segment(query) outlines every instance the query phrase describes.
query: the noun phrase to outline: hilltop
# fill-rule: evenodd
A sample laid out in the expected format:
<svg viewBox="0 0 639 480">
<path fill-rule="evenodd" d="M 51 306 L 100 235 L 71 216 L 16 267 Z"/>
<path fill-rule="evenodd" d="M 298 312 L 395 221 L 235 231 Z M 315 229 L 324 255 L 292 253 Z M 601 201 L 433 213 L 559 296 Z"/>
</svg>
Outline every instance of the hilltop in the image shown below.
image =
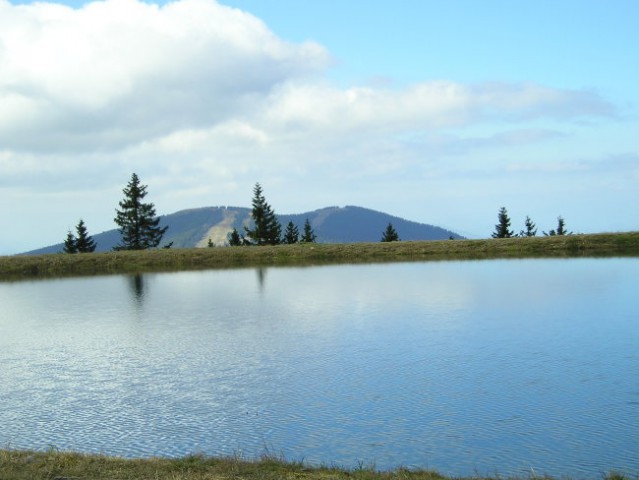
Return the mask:
<svg viewBox="0 0 639 480">
<path fill-rule="evenodd" d="M 301 230 L 307 217 L 316 235 L 318 243 L 344 243 L 379 242 L 388 223 L 392 223 L 402 240 L 442 240 L 451 238 L 458 239 L 464 238 L 456 233 L 440 227 L 411 221 L 363 207 L 351 206 L 339 207 L 328 207 L 305 213 L 277 215 L 283 229 L 290 220 Z M 242 207 L 218 206 L 184 210 L 160 217 L 162 226 L 168 224 L 169 228 L 163 239 L 162 246 L 171 243 L 174 248 L 207 247 L 209 238 L 217 246 L 225 245 L 228 233 L 235 227 L 240 234 L 251 221 L 251 209 Z M 120 235 L 117 229 L 95 234 L 89 231 L 97 245 L 96 252 L 110 251 L 120 241 Z M 56 244 L 25 253 L 30 255 L 62 252 L 63 243 Z"/>
</svg>

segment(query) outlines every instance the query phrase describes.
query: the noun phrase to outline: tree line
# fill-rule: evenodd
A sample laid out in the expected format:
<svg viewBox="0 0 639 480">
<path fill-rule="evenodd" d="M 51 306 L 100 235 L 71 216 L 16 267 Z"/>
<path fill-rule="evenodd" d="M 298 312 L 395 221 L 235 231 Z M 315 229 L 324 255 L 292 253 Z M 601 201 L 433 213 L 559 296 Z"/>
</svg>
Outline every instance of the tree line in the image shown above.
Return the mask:
<svg viewBox="0 0 639 480">
<path fill-rule="evenodd" d="M 227 236 L 227 242 L 230 247 L 243 246 L 258 246 L 303 243 L 315 243 L 317 238 L 307 217 L 305 221 L 301 235 L 298 227 L 291 220 L 287 225 L 283 235 L 281 225 L 274 210 L 266 200 L 261 186 L 259 182 L 254 185 L 251 214 L 252 222 L 252 228 L 244 226 L 244 232 L 240 234 L 235 227 Z M 211 241 L 208 246 L 213 246 Z"/>
<path fill-rule="evenodd" d="M 304 223 L 301 235 L 299 229 L 293 222 L 289 221 L 283 234 L 281 226 L 274 211 L 265 198 L 262 188 L 258 181 L 253 188 L 252 210 L 251 214 L 253 222 L 253 228 L 244 227 L 245 235 L 241 234 L 234 228 L 227 238 L 229 246 L 294 244 L 299 243 L 315 243 L 317 238 L 307 217 Z M 399 236 L 390 222 L 382 235 L 381 242 L 400 241 Z M 211 247 L 213 242 L 208 242 Z"/>
<path fill-rule="evenodd" d="M 147 194 L 147 186 L 141 184 L 139 177 L 133 172 L 131 179 L 123 190 L 124 198 L 119 203 L 115 219 L 121 238 L 113 250 L 143 250 L 158 247 L 169 226 L 160 227 L 154 204 L 143 201 Z M 252 205 L 252 228 L 244 227 L 245 231 L 242 235 L 235 229 L 227 235 L 228 246 L 256 245 L 269 245 L 303 243 L 315 243 L 317 238 L 307 217 L 301 235 L 297 226 L 289 222 L 284 233 L 275 213 L 264 197 L 261 185 L 257 183 L 254 187 Z M 95 251 L 97 245 L 89 234 L 84 222 L 81 218 L 76 228 L 76 234 L 69 230 L 63 246 L 63 253 L 87 253 Z M 170 248 L 172 244 L 167 244 L 163 248 Z M 213 246 L 210 240 L 208 246 Z"/>
<path fill-rule="evenodd" d="M 114 220 L 118 227 L 121 238 L 113 250 L 140 250 L 158 248 L 169 226 L 160 227 L 154 204 L 143 201 L 147 194 L 147 185 L 142 185 L 137 174 L 133 173 L 129 182 L 123 190 L 124 199 L 119 202 Z M 261 186 L 259 182 L 254 185 L 251 212 L 252 223 L 250 227 L 245 226 L 242 234 L 235 227 L 227 236 L 228 246 L 255 246 L 302 243 L 315 243 L 317 237 L 307 217 L 301 231 L 292 221 L 288 222 L 284 232 L 272 207 L 266 200 Z M 97 244 L 89 234 L 83 219 L 80 219 L 74 233 L 69 229 L 63 247 L 63 253 L 89 253 L 95 251 Z M 511 228 L 511 220 L 505 207 L 501 207 L 498 213 L 498 222 L 495 226 L 495 231 L 491 234 L 492 238 L 533 237 L 537 235 L 537 225 L 526 215 L 523 229 L 516 235 Z M 382 233 L 381 242 L 400 241 L 399 235 L 390 221 Z M 542 234 L 548 236 L 573 234 L 566 229 L 565 220 L 559 215 L 557 228 Z M 172 242 L 162 247 L 171 248 Z M 209 239 L 208 245 L 212 247 L 214 243 Z"/>
<path fill-rule="evenodd" d="M 524 224 L 524 229 L 517 234 L 510 230 L 511 224 L 511 220 L 505 207 L 501 207 L 498 213 L 498 222 L 495 226 L 495 231 L 491 234 L 492 238 L 532 237 L 537 236 L 537 226 L 527 215 Z M 557 219 L 558 224 L 556 229 L 552 229 L 547 232 L 542 232 L 544 236 L 567 235 L 573 234 L 566 229 L 565 221 L 560 215 Z"/>
</svg>

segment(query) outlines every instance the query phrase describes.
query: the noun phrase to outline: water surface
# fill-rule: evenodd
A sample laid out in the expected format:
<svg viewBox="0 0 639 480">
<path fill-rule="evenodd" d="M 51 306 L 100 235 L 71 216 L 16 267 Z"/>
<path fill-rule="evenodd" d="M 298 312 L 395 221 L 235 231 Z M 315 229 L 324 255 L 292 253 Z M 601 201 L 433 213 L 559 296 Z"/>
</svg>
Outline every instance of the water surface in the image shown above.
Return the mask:
<svg viewBox="0 0 639 480">
<path fill-rule="evenodd" d="M 0 283 L 0 445 L 21 448 L 56 448 L 130 456 L 203 454 L 257 456 L 268 453 L 317 465 L 433 468 L 450 475 L 498 474 L 526 476 L 533 473 L 596 479 L 609 469 L 639 475 L 639 318 L 635 304 L 639 281 L 639 259 L 469 261 L 232 270 Z"/>
</svg>

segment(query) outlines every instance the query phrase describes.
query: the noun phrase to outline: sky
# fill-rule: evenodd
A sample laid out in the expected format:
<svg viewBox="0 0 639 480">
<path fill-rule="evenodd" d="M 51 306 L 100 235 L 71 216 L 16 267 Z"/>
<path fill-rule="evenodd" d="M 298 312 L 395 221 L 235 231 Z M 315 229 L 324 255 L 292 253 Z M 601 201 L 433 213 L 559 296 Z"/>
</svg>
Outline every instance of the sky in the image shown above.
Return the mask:
<svg viewBox="0 0 639 480">
<path fill-rule="evenodd" d="M 542 232 L 556 228 L 558 215 L 564 217 L 567 229 L 579 233 L 639 230 L 639 4 L 634 0 L 518 0 L 398 0 L 393 2 L 353 0 L 181 0 L 155 3 L 130 0 L 31 2 L 0 0 L 0 225 L 0 255 L 13 254 L 61 242 L 82 218 L 91 235 L 115 228 L 115 211 L 133 171 L 138 174 L 158 215 L 207 206 L 249 206 L 256 181 L 276 213 L 295 214 L 330 206 L 358 205 L 419 222 L 445 227 L 470 238 L 488 238 L 494 230 L 499 209 L 506 206 L 515 232 L 522 230 L 528 215 Z"/>
</svg>

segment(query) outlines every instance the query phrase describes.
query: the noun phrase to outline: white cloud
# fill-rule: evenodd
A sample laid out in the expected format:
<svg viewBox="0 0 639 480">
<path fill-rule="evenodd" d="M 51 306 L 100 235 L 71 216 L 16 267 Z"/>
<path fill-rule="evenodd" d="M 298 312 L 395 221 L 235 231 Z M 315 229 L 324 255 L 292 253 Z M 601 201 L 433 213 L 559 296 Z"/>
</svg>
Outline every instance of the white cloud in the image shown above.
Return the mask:
<svg viewBox="0 0 639 480">
<path fill-rule="evenodd" d="M 440 82 L 425 83 L 402 90 L 382 90 L 366 88 L 338 89 L 321 83 L 292 81 L 279 84 L 263 97 L 255 97 L 251 108 L 211 126 L 172 131 L 165 136 L 145 142 L 142 150 L 157 157 L 181 155 L 183 159 L 193 157 L 192 165 L 198 168 L 215 164 L 214 171 L 232 162 L 237 171 L 255 178 L 263 173 L 266 167 L 273 172 L 286 169 L 288 174 L 307 175 L 328 178 L 398 173 L 434 157 L 467 153 L 472 150 L 510 148 L 544 142 L 563 137 L 561 131 L 526 126 L 525 120 L 522 128 L 513 128 L 512 123 L 523 117 L 555 117 L 562 114 L 560 109 L 576 110 L 571 101 L 578 102 L 579 95 L 568 92 L 565 96 L 553 95 L 553 89 L 536 86 L 502 88 L 503 86 L 465 86 L 460 84 Z M 496 131 L 487 136 L 466 136 L 451 132 L 485 123 L 497 124 Z M 604 115 L 608 108 L 604 101 L 595 98 L 574 117 Z M 540 104 L 533 113 L 531 97 L 557 97 L 557 106 L 546 99 L 542 102 L 550 111 L 545 115 Z"/>
<path fill-rule="evenodd" d="M 607 116 L 613 113 L 610 105 L 594 93 L 558 90 L 533 84 L 517 85 L 492 83 L 469 86 L 453 82 L 434 81 L 421 83 L 399 90 L 366 88 L 336 89 L 326 85 L 289 83 L 279 86 L 270 97 L 266 110 L 266 120 L 288 130 L 303 127 L 336 130 L 378 129 L 388 133 L 409 130 L 438 129 L 466 126 L 473 123 L 490 121 L 505 122 L 531 120 L 542 118 L 580 118 L 594 116 Z"/>
<path fill-rule="evenodd" d="M 241 125 L 265 139 L 273 133 L 283 138 L 305 131 L 312 133 L 357 131 L 391 133 L 407 130 L 452 127 L 489 119 L 501 121 L 542 117 L 575 117 L 610 114 L 610 107 L 596 95 L 585 92 L 562 91 L 537 85 L 490 84 L 470 86 L 449 82 L 425 82 L 400 90 L 358 87 L 342 90 L 308 79 L 308 75 L 319 74 L 330 64 L 330 57 L 322 47 L 314 43 L 292 44 L 281 40 L 258 19 L 241 11 L 220 5 L 212 0 L 182 0 L 161 6 L 130 0 L 112 0 L 90 3 L 79 9 L 45 3 L 17 6 L 0 0 L 0 141 L 5 148 L 28 151 L 112 151 L 182 131 L 209 130 L 219 124 Z"/>
<path fill-rule="evenodd" d="M 2 0 L 0 7 L 0 135 L 3 145 L 19 149 L 75 150 L 111 149 L 169 133 L 175 129 L 213 124 L 250 107 L 253 95 L 264 94 L 279 82 L 323 70 L 330 60 L 326 50 L 313 43 L 294 45 L 279 39 L 257 18 L 208 0 L 182 0 L 161 7 L 132 0 L 108 0 L 89 4 L 77 10 L 62 6 L 42 3 L 16 7 Z"/>
</svg>

